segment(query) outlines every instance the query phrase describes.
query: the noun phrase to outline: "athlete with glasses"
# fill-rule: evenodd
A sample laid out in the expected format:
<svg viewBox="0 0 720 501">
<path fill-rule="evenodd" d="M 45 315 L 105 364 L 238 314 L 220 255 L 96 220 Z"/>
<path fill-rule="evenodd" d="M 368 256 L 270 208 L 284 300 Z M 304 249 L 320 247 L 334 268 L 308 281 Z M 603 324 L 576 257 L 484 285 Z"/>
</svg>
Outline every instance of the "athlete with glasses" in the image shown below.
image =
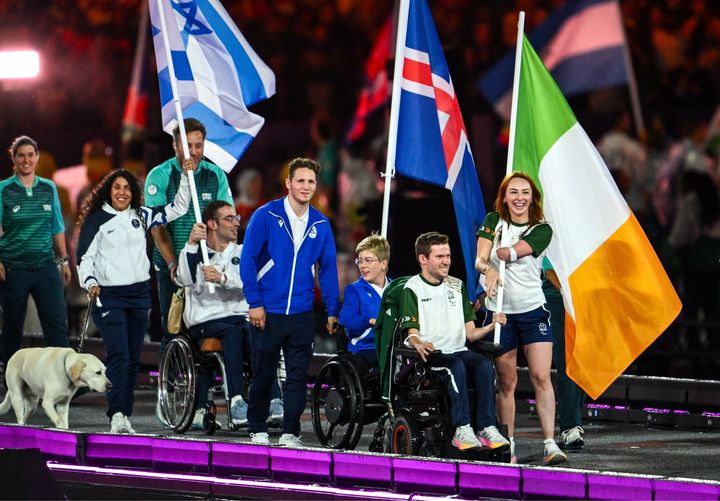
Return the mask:
<svg viewBox="0 0 720 501">
<path fill-rule="evenodd" d="M 372 234 L 361 241 L 356 248 L 357 257 L 354 261 L 359 268 L 361 278 L 344 288 L 344 301 L 339 315 L 340 323 L 345 327 L 349 340 L 348 348 L 349 352 L 362 358 L 370 368 L 377 367 L 377 356 L 374 341 L 373 329 L 378 313 L 383 292 L 391 280 L 387 277 L 390 249 L 388 241 L 380 235 Z"/>
</svg>

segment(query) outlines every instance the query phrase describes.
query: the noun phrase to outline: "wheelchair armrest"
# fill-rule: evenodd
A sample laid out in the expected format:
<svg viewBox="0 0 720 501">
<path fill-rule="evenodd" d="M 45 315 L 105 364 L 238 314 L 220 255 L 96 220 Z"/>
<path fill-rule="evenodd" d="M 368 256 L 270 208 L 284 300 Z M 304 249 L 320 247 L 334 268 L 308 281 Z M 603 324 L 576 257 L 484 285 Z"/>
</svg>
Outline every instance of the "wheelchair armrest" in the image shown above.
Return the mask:
<svg viewBox="0 0 720 501">
<path fill-rule="evenodd" d="M 404 357 L 407 358 L 419 361 L 421 363 L 427 365 L 434 365 L 434 362 L 443 353 L 439 350 L 435 350 L 429 353 L 426 362 L 423 362 L 419 353 L 413 348 L 401 348 L 399 347 L 395 349 L 395 353 Z"/>
<path fill-rule="evenodd" d="M 502 344 L 496 344 L 490 341 L 479 340 L 474 343 L 474 347 L 475 347 L 477 351 L 483 352 L 489 354 L 500 354 L 502 351 Z"/>
<path fill-rule="evenodd" d="M 420 359 L 420 354 L 413 348 L 398 347 L 394 349 L 394 353 L 403 357 L 407 358 L 416 359 Z"/>
</svg>

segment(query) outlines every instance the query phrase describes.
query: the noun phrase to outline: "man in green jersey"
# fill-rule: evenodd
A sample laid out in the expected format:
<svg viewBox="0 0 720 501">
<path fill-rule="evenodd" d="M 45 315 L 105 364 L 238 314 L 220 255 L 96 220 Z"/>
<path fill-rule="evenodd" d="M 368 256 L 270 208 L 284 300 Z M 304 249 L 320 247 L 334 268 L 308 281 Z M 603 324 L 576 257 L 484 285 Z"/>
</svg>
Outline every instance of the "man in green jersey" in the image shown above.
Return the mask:
<svg viewBox="0 0 720 501">
<path fill-rule="evenodd" d="M 195 221 L 193 204 L 185 215 L 165 226 L 156 227 L 151 230 L 156 246 L 153 255 L 153 263 L 157 273 L 158 295 L 163 332 L 161 351 L 170 339 L 166 329 L 167 317 L 172 295 L 177 288 L 174 279 L 177 267 L 177 258 L 188 239 Z M 220 200 L 233 204 L 225 172 L 216 165 L 203 159 L 206 130 L 203 124 L 197 119 L 187 118 L 184 122 L 190 156 L 197 166 L 194 175 L 200 213 L 212 200 Z M 184 159 L 178 124 L 173 131 L 173 145 L 175 156 L 156 166 L 149 173 L 145 182 L 145 204 L 149 206 L 163 205 L 172 201 L 178 190 L 182 171 L 181 165 Z"/>
</svg>

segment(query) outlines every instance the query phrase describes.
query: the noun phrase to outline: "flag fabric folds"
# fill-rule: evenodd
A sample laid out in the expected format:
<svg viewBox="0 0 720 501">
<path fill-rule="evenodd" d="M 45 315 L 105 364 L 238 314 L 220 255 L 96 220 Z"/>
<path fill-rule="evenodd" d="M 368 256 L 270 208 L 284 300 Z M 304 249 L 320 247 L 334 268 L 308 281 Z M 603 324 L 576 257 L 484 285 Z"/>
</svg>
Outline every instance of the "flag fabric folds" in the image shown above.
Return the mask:
<svg viewBox="0 0 720 501">
<path fill-rule="evenodd" d="M 529 39 L 540 55 L 545 66 L 552 74 L 563 93 L 567 96 L 588 92 L 597 89 L 626 84 L 629 80 L 625 37 L 620 9 L 617 0 L 568 0 L 529 35 Z M 494 106 L 498 114 L 508 120 L 510 116 L 512 84 L 515 54 L 513 49 L 479 81 L 479 88 Z"/>
<path fill-rule="evenodd" d="M 248 111 L 247 107 L 273 95 L 275 91 L 275 78 L 273 72 L 255 53 L 218 0 L 162 0 L 160 9 L 156 0 L 149 0 L 153 36 L 160 88 L 163 128 L 170 134 L 177 123 L 165 49 L 161 28 L 160 16 L 164 16 L 181 105 L 185 116 L 199 119 L 207 128 L 205 154 L 226 172 L 230 171 L 263 125 L 265 119 Z"/>
<path fill-rule="evenodd" d="M 383 25 L 379 32 L 365 66 L 365 83 L 361 91 L 357 107 L 352 122 L 346 135 L 346 142 L 351 143 L 359 139 L 365 131 L 369 118 L 373 113 L 387 104 L 390 98 L 390 86 L 387 65 L 391 57 L 392 29 L 392 16 L 390 16 Z"/>
<path fill-rule="evenodd" d="M 122 122 L 122 142 L 126 143 L 140 134 L 146 129 L 147 123 L 148 89 L 148 77 L 147 70 L 146 49 L 148 22 L 148 11 L 143 9 L 138 28 L 138 33 L 132 71 L 131 80 L 127 93 Z"/>
<path fill-rule="evenodd" d="M 485 211 L 477 174 L 461 112 L 440 42 L 426 0 L 410 0 L 407 30 L 403 57 L 402 75 L 395 76 L 402 79 L 399 103 L 395 165 L 397 172 L 406 176 L 447 188 L 451 190 L 466 271 L 469 290 L 473 291 L 479 281 L 474 266 L 476 251 L 476 232 L 484 219 Z"/>
<path fill-rule="evenodd" d="M 566 308 L 566 350 L 567 372 L 592 398 L 596 398 L 663 332 L 679 313 L 681 303 L 661 264 L 638 222 L 620 193 L 600 155 L 578 122 L 557 85 L 526 37 L 524 39 L 519 83 L 513 170 L 527 172 L 543 192 L 545 217 L 553 229 L 554 235 L 548 250 L 548 256 L 560 279 Z"/>
</svg>

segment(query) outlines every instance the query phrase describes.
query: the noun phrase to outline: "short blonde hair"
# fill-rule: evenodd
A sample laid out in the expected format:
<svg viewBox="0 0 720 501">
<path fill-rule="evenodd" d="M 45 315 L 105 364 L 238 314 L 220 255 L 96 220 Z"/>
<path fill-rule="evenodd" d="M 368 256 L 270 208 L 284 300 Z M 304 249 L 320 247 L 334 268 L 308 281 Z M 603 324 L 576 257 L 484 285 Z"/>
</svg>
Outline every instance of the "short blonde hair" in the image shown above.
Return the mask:
<svg viewBox="0 0 720 501">
<path fill-rule="evenodd" d="M 355 250 L 356 254 L 358 254 L 363 251 L 368 251 L 373 253 L 381 260 L 389 260 L 390 254 L 390 246 L 388 240 L 376 233 L 374 233 L 359 242 Z"/>
</svg>

